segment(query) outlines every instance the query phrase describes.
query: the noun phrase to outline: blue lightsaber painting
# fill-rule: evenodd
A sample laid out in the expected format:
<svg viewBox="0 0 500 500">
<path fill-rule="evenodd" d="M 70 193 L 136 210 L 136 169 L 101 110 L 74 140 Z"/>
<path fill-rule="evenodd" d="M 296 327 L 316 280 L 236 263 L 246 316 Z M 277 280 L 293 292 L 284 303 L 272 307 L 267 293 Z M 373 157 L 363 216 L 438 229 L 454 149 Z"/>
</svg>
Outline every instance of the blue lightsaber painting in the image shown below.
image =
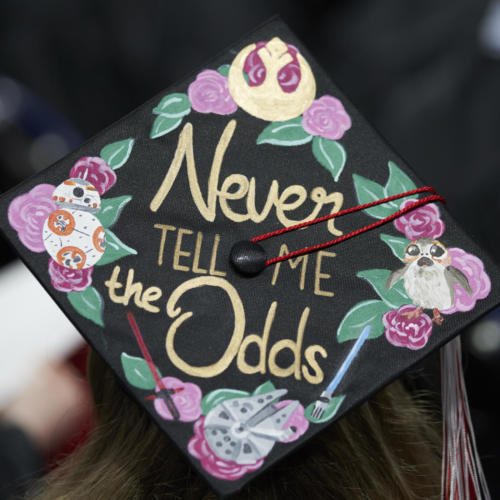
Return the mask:
<svg viewBox="0 0 500 500">
<path fill-rule="evenodd" d="M 355 358 L 366 340 L 369 336 L 371 328 L 368 324 L 363 330 L 340 367 L 333 378 L 314 405 L 311 415 L 314 420 L 320 420 L 323 416 L 332 398 L 334 392 L 337 388 Z"/>
</svg>

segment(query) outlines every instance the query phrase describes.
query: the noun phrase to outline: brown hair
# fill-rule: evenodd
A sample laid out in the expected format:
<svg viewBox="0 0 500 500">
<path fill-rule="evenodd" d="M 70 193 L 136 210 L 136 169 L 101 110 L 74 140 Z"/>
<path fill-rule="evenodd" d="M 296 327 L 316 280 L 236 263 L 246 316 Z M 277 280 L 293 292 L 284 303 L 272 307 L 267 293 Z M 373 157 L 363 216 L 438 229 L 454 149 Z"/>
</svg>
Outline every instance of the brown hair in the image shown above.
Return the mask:
<svg viewBox="0 0 500 500">
<path fill-rule="evenodd" d="M 310 497 L 317 499 L 382 500 L 393 499 L 410 500 L 440 498 L 440 432 L 427 404 L 422 398 L 411 397 L 400 381 L 392 384 L 308 441 L 305 446 L 262 474 L 236 495 L 238 499 L 302 499 Z M 152 420 L 120 387 L 115 375 L 96 353 L 91 352 L 89 359 L 89 380 L 95 400 L 97 423 L 89 441 L 64 461 L 32 491 L 28 498 L 39 500 L 81 500 L 85 499 L 108 500 L 117 498 L 124 500 L 163 499 L 215 499 L 216 495 Z"/>
</svg>

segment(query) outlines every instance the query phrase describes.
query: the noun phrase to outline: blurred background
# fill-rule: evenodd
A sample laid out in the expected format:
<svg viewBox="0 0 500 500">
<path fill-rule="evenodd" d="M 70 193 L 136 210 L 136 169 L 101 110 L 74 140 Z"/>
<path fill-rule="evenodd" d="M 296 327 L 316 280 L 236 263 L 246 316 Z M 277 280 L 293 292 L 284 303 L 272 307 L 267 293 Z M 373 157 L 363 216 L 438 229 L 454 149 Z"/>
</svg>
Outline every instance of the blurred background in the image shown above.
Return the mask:
<svg viewBox="0 0 500 500">
<path fill-rule="evenodd" d="M 272 15 L 279 14 L 300 37 L 334 81 L 425 181 L 435 187 L 448 201 L 448 208 L 461 225 L 500 263 L 500 237 L 496 221 L 500 211 L 500 1 L 489 0 L 370 0 L 307 0 L 172 1 L 148 0 L 141 2 L 110 0 L 35 1 L 3 0 L 0 4 L 0 192 L 46 167 L 114 121 L 177 80 Z M 87 401 L 81 383 L 84 353 L 80 339 L 61 315 L 52 326 L 39 316 L 51 306 L 43 291 L 16 262 L 6 243 L 0 240 L 0 313 L 10 307 L 8 300 L 15 285 L 29 303 L 31 323 L 3 323 L 0 332 L 0 366 L 8 359 L 25 359 L 0 374 L 0 417 L 11 412 L 15 394 L 32 385 L 27 366 L 40 377 L 56 377 L 77 398 L 67 397 L 68 411 L 80 412 L 73 429 L 67 429 L 62 443 L 37 444 L 43 451 L 40 462 L 32 466 L 41 470 L 47 457 L 59 453 L 72 440 L 81 438 L 81 430 L 88 418 L 81 401 Z M 493 498 L 500 498 L 500 440 L 498 391 L 496 385 L 500 380 L 500 311 L 495 311 L 464 333 L 466 377 L 479 448 Z M 22 329 L 31 331 L 34 341 L 14 344 Z M 46 324 L 46 345 L 36 342 L 38 327 Z"/>
</svg>

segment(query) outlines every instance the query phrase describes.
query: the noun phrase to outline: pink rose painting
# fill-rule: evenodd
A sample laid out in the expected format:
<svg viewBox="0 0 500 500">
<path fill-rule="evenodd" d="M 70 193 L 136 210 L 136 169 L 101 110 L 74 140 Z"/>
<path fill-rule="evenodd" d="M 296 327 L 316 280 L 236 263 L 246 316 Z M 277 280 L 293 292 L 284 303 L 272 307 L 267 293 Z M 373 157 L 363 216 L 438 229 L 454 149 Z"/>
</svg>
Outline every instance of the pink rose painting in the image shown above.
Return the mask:
<svg viewBox="0 0 500 500">
<path fill-rule="evenodd" d="M 448 250 L 451 257 L 451 265 L 463 272 L 467 278 L 473 294 L 469 295 L 460 285 L 454 285 L 455 291 L 455 298 L 453 307 L 447 310 L 440 311 L 445 314 L 450 314 L 459 311 L 463 312 L 472 310 L 475 306 L 477 300 L 486 298 L 491 290 L 491 282 L 489 277 L 486 273 L 482 261 L 477 257 L 459 248 L 449 248 Z"/>
<path fill-rule="evenodd" d="M 201 113 L 212 113 L 220 115 L 228 115 L 233 113 L 239 108 L 231 96 L 228 89 L 227 78 L 214 70 L 207 69 L 198 74 L 195 81 L 190 84 L 188 90 L 188 95 L 192 108 Z"/>
<path fill-rule="evenodd" d="M 263 457 L 253 464 L 238 464 L 232 461 L 226 461 L 219 458 L 213 453 L 209 446 L 204 434 L 204 425 L 205 417 L 203 416 L 196 421 L 194 425 L 194 436 L 189 440 L 187 448 L 190 454 L 199 460 L 204 470 L 213 476 L 223 480 L 232 481 L 239 479 L 247 473 L 254 471 L 260 468 L 264 461 Z"/>
<path fill-rule="evenodd" d="M 70 170 L 70 178 L 80 178 L 88 181 L 95 187 L 101 196 L 109 190 L 115 183 L 117 178 L 115 173 L 101 157 L 81 157 Z"/>
<path fill-rule="evenodd" d="M 409 212 L 397 218 L 394 222 L 396 229 L 404 234 L 409 241 L 414 241 L 420 238 L 428 238 L 437 239 L 444 233 L 445 225 L 441 219 L 439 209 L 437 205 L 433 203 L 428 203 Z M 416 200 L 405 200 L 400 207 L 402 209 L 413 203 Z"/>
<path fill-rule="evenodd" d="M 165 377 L 161 379 L 166 389 L 183 389 L 170 395 L 180 415 L 179 420 L 183 422 L 192 422 L 199 418 L 201 414 L 201 406 L 202 392 L 198 385 L 188 382 L 184 382 L 174 377 Z M 154 402 L 155 411 L 165 420 L 174 420 L 165 402 L 161 398 L 156 398 Z M 159 392 L 160 388 L 156 386 L 155 392 Z"/>
<path fill-rule="evenodd" d="M 283 92 L 290 93 L 295 91 L 300 83 L 301 75 L 299 63 L 297 57 L 298 50 L 292 45 L 286 44 L 288 48 L 288 52 L 293 60 L 281 68 L 278 73 L 278 82 Z M 267 73 L 266 68 L 261 58 L 258 53 L 259 49 L 266 46 L 267 41 L 261 41 L 256 43 L 256 48 L 250 53 L 245 61 L 243 69 L 248 77 L 248 82 L 249 86 L 259 86 L 264 82 Z"/>
<path fill-rule="evenodd" d="M 17 231 L 20 241 L 30 250 L 38 253 L 45 252 L 45 246 L 43 240 L 43 229 L 44 223 L 48 216 L 57 209 L 57 205 L 53 202 L 52 196 L 56 186 L 45 184 L 41 184 L 36 186 L 28 192 L 15 198 L 9 205 L 8 213 L 8 217 L 11 227 Z"/>
<path fill-rule="evenodd" d="M 352 125 L 351 120 L 340 100 L 330 95 L 326 95 L 314 101 L 308 109 L 303 113 L 302 126 L 306 132 L 314 136 L 320 136 L 327 139 L 333 140 L 337 140 L 342 138 L 344 134 Z"/>
<path fill-rule="evenodd" d="M 93 267 L 82 269 L 73 269 L 62 266 L 51 258 L 49 258 L 48 270 L 52 285 L 56 290 L 64 292 L 79 292 L 84 290 L 90 286 L 92 282 L 91 276 L 92 278 Z"/>
<path fill-rule="evenodd" d="M 417 350 L 423 348 L 427 343 L 432 331 L 432 321 L 428 315 L 424 313 L 419 314 L 416 318 L 410 319 L 404 314 L 415 311 L 415 305 L 409 304 L 401 307 L 397 310 L 393 310 L 386 312 L 383 316 L 382 320 L 385 327 L 385 338 L 393 345 L 399 347 L 404 347 L 413 350 Z"/>
</svg>

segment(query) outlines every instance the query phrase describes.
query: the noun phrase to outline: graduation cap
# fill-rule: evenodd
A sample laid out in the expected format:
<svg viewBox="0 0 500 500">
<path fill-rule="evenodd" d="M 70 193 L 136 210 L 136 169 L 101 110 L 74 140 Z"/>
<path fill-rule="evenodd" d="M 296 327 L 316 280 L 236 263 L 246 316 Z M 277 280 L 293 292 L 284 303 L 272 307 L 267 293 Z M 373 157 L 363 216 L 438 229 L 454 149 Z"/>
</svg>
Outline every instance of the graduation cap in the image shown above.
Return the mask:
<svg viewBox="0 0 500 500">
<path fill-rule="evenodd" d="M 0 227 L 29 268 L 93 348 L 99 352 L 134 399 L 168 435 L 220 495 L 232 493 L 445 343 L 500 302 L 498 270 L 489 258 L 450 217 L 439 194 L 425 184 L 377 134 L 329 79 L 307 50 L 281 21 L 273 20 L 227 49 L 195 72 L 112 125 L 53 166 L 4 194 L 0 200 Z M 449 405 L 464 386 L 459 372 L 446 395 Z M 455 342 L 449 363 L 453 367 L 459 353 Z M 472 464 L 472 481 L 480 476 Z M 469 457 L 476 452 L 469 440 Z M 451 451 L 446 467 L 456 458 Z"/>
</svg>

